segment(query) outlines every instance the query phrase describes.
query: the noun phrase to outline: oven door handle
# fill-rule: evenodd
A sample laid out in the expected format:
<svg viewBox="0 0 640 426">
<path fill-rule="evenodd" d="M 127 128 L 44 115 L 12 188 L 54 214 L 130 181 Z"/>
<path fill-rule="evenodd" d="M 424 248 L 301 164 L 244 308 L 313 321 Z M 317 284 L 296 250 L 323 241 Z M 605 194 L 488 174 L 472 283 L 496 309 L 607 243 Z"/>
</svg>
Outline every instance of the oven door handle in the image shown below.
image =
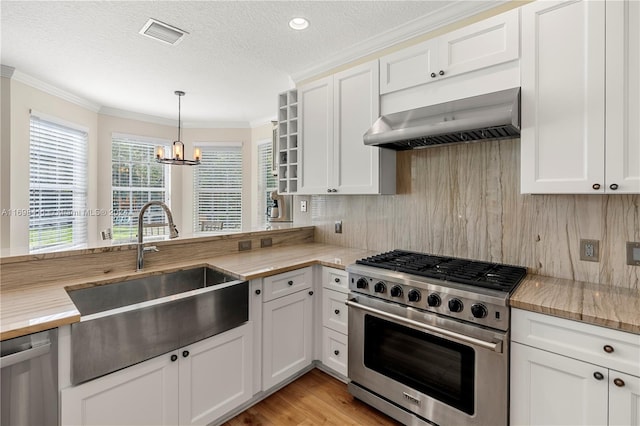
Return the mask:
<svg viewBox="0 0 640 426">
<path fill-rule="evenodd" d="M 502 341 L 498 342 L 489 342 L 452 331 L 406 318 L 358 303 L 357 304 L 356 299 L 352 299 L 345 302 L 347 306 L 362 310 L 390 320 L 416 328 L 435 333 L 452 338 L 458 341 L 466 343 L 499 353 L 502 353 L 503 344 Z"/>
</svg>

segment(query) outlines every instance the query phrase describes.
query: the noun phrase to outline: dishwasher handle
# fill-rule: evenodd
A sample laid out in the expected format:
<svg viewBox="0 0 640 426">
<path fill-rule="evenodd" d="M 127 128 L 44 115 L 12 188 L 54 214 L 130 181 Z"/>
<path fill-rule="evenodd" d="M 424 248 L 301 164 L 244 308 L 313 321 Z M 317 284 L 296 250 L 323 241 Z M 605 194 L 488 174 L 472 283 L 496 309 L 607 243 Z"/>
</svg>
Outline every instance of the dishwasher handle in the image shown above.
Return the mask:
<svg viewBox="0 0 640 426">
<path fill-rule="evenodd" d="M 41 345 L 33 346 L 27 349 L 8 355 L 0 357 L 0 368 L 8 367 L 15 364 L 33 359 L 41 356 L 46 354 L 50 352 L 51 345 L 50 341 L 46 343 Z"/>
</svg>

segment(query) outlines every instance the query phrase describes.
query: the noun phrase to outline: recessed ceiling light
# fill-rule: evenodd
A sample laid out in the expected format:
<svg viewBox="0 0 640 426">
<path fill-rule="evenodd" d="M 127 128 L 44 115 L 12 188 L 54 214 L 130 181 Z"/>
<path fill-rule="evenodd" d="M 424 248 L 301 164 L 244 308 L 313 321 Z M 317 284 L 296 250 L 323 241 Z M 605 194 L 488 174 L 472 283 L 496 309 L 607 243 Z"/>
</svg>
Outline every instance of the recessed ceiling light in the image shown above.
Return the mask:
<svg viewBox="0 0 640 426">
<path fill-rule="evenodd" d="M 305 18 L 301 17 L 297 17 L 290 20 L 289 23 L 290 28 L 294 29 L 295 30 L 303 30 L 309 27 L 309 21 Z"/>
</svg>

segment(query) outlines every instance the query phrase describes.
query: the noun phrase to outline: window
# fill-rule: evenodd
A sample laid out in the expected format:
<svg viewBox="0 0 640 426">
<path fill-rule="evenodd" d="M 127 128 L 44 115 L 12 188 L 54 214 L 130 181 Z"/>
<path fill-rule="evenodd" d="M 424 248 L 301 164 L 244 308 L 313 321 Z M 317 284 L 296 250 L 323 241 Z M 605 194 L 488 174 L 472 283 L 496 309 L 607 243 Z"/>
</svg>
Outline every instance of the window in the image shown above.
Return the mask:
<svg viewBox="0 0 640 426">
<path fill-rule="evenodd" d="M 88 236 L 87 223 L 89 214 L 86 210 L 87 152 L 88 137 L 87 132 L 56 123 L 31 115 L 30 120 L 29 235 L 29 252 L 38 252 L 82 247 L 86 246 Z"/>
<path fill-rule="evenodd" d="M 242 231 L 242 150 L 240 145 L 200 145 L 202 152 L 201 165 L 194 167 L 194 232 L 223 231 Z"/>
<path fill-rule="evenodd" d="M 155 161 L 155 146 L 160 145 L 170 146 L 167 141 L 150 140 L 142 137 L 114 135 L 112 141 L 112 233 L 114 242 L 136 241 L 137 237 L 138 215 L 141 208 L 148 202 L 154 200 L 162 201 L 169 204 L 170 196 L 170 166 L 160 164 Z M 164 212 L 159 206 L 152 206 L 146 211 L 144 219 L 144 234 L 147 239 L 157 236 L 164 238 L 168 233 L 168 226 Z"/>
<path fill-rule="evenodd" d="M 258 217 L 257 223 L 261 226 L 267 225 L 267 214 L 272 203 L 270 193 L 277 188 L 277 180 L 272 171 L 272 145 L 271 141 L 266 141 L 257 145 L 258 155 L 257 154 L 258 163 L 258 209 L 257 213 Z"/>
</svg>

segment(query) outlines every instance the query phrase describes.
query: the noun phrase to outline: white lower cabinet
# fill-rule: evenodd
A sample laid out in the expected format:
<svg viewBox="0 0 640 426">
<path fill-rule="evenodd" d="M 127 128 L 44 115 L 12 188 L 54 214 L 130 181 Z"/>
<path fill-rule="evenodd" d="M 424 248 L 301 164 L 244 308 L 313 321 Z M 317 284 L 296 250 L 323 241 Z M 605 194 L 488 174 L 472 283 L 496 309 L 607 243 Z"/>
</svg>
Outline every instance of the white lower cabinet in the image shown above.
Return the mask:
<svg viewBox="0 0 640 426">
<path fill-rule="evenodd" d="M 263 390 L 267 390 L 283 381 L 312 364 L 313 332 L 313 289 L 309 288 L 263 303 L 263 347 L 262 382 Z"/>
<path fill-rule="evenodd" d="M 513 342 L 512 346 L 511 381 L 511 424 L 520 425 L 607 425 L 607 399 L 608 389 L 607 370 L 591 364 Z M 603 380 L 596 380 L 593 375 L 598 372 L 603 375 Z"/>
<path fill-rule="evenodd" d="M 247 323 L 242 326 L 177 350 L 80 385 L 61 390 L 61 425 L 177 425 L 208 424 L 234 408 L 249 400 L 252 395 L 252 364 L 253 323 Z"/>
<path fill-rule="evenodd" d="M 323 267 L 322 274 L 322 338 L 322 349 L 321 362 L 325 366 L 345 377 L 348 376 L 348 366 L 347 362 L 348 356 L 348 309 L 345 303 L 348 296 L 348 274 L 342 270 L 327 267 Z"/>
<path fill-rule="evenodd" d="M 511 425 L 640 425 L 640 335 L 633 334 L 535 313 L 513 309 L 512 322 L 510 413 Z"/>
</svg>

